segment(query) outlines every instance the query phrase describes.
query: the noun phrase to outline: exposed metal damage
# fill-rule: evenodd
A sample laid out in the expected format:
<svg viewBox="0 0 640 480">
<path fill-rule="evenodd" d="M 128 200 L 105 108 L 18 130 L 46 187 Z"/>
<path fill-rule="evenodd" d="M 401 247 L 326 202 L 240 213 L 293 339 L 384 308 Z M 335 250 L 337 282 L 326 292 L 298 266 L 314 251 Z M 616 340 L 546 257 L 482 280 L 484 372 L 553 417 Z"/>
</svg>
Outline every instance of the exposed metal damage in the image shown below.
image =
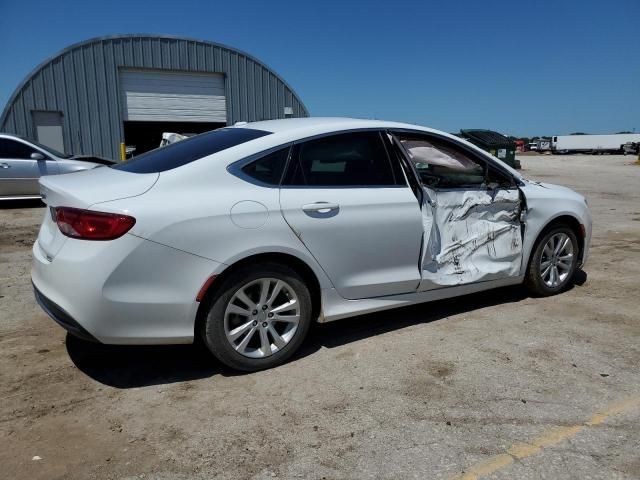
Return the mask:
<svg viewBox="0 0 640 480">
<path fill-rule="evenodd" d="M 462 192 L 458 190 L 442 190 L 436 191 L 423 186 L 424 196 L 422 210 L 424 233 L 422 260 L 422 280 L 420 290 L 495 279 L 519 274 L 522 256 L 522 237 L 519 220 L 520 210 L 520 195 L 518 189 L 470 190 Z"/>
</svg>

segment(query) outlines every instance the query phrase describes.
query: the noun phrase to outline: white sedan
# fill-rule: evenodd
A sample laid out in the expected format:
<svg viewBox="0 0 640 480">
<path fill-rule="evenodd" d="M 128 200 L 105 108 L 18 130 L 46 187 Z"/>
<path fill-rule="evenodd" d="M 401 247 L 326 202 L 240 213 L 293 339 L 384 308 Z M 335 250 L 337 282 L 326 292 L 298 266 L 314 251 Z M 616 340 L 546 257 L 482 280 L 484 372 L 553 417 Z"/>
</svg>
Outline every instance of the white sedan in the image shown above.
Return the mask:
<svg viewBox="0 0 640 480">
<path fill-rule="evenodd" d="M 366 120 L 306 118 L 257 122 L 213 131 L 147 153 L 112 167 L 40 179 L 42 196 L 49 207 L 33 250 L 32 278 L 38 302 L 53 319 L 75 335 L 107 344 L 154 344 L 189 343 L 200 337 L 219 360 L 235 369 L 250 371 L 271 367 L 284 362 L 300 347 L 313 321 L 322 322 L 504 286 L 524 283 L 535 295 L 552 295 L 565 289 L 588 255 L 592 219 L 585 198 L 566 187 L 532 182 L 474 145 L 446 133 L 408 124 Z"/>
</svg>

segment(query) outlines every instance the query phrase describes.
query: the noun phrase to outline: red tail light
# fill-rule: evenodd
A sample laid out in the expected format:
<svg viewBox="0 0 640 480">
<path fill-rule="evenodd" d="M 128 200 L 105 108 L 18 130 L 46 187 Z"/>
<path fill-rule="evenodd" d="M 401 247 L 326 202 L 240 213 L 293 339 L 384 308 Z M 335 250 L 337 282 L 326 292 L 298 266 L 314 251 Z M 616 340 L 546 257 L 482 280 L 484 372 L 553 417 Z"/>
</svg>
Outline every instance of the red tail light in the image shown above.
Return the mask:
<svg viewBox="0 0 640 480">
<path fill-rule="evenodd" d="M 88 240 L 112 240 L 120 237 L 130 230 L 134 225 L 136 221 L 133 217 L 125 215 L 92 211 L 68 207 L 57 207 L 55 210 L 55 220 L 61 232 L 65 235 L 72 238 Z"/>
</svg>

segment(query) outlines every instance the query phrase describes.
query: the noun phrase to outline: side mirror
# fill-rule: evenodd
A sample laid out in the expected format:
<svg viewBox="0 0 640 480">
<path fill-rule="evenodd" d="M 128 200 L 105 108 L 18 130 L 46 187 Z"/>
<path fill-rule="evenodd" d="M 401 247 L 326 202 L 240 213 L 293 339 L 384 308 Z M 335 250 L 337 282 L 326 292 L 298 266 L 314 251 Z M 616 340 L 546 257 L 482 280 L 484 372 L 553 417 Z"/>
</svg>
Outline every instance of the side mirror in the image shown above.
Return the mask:
<svg viewBox="0 0 640 480">
<path fill-rule="evenodd" d="M 41 160 L 45 160 L 45 156 L 42 154 L 38 152 L 32 152 L 30 156 L 31 159 L 40 161 Z"/>
</svg>

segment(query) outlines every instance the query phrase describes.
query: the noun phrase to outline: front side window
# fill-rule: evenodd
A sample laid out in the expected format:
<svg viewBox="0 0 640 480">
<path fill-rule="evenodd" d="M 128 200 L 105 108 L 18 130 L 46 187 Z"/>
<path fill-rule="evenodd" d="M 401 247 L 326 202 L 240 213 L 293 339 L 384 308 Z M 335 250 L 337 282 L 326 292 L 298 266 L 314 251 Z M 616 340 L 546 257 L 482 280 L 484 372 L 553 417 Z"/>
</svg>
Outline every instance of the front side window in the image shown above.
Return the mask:
<svg viewBox="0 0 640 480">
<path fill-rule="evenodd" d="M 34 141 L 31 141 L 33 144 L 52 155 L 59 158 L 67 159 L 72 157 L 73 156 L 69 154 L 65 154 L 54 149 L 50 147 Z"/>
<path fill-rule="evenodd" d="M 299 186 L 336 187 L 353 186 L 361 187 L 374 186 L 394 186 L 396 182 L 385 147 L 378 132 L 354 132 L 334 135 L 304 142 L 298 146 L 297 155 L 287 173 L 285 184 Z"/>
<path fill-rule="evenodd" d="M 14 140 L 3 138 L 5 139 L 0 139 L 0 158 L 11 159 L 30 159 L 32 153 L 36 153 L 37 151 L 31 147 L 23 143 Z"/>
<path fill-rule="evenodd" d="M 262 183 L 275 186 L 280 185 L 281 180 L 290 149 L 291 148 L 287 147 L 268 154 L 242 167 L 242 172 L 252 178 Z"/>
<path fill-rule="evenodd" d="M 406 136 L 408 137 L 400 137 L 400 141 L 408 155 L 424 185 L 437 188 L 462 188 L 487 186 L 487 164 L 476 159 L 463 150 L 445 142 L 430 138 Z"/>
<path fill-rule="evenodd" d="M 111 167 L 120 170 L 136 173 L 158 173 L 176 168 L 221 151 L 270 134 L 272 132 L 246 128 L 223 128 L 195 136 L 179 142 L 147 152 Z"/>
</svg>

